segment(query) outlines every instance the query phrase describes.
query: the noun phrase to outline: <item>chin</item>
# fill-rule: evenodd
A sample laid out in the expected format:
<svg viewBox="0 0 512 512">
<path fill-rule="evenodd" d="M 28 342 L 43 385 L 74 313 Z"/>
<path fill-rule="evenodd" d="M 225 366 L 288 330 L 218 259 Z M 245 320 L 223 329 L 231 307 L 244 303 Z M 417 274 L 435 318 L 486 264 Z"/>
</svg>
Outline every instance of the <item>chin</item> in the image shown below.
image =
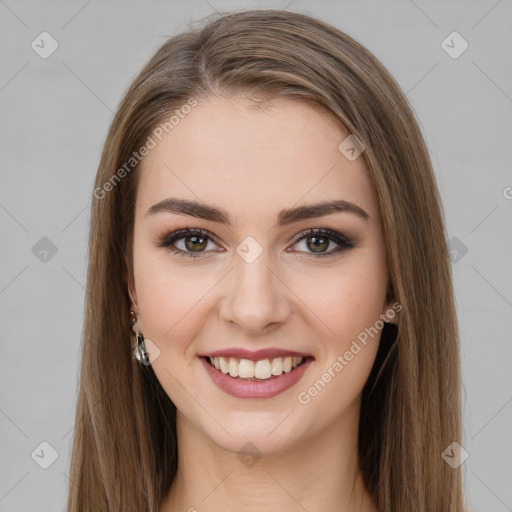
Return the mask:
<svg viewBox="0 0 512 512">
<path fill-rule="evenodd" d="M 223 417 L 222 426 L 217 424 L 210 416 L 202 418 L 200 427 L 204 435 L 221 448 L 237 454 L 241 451 L 253 450 L 262 455 L 276 455 L 295 448 L 307 434 L 308 423 L 302 418 L 298 418 L 298 410 L 290 407 L 286 409 L 275 409 L 270 411 L 256 410 L 249 412 L 245 410 L 232 410 Z"/>
</svg>

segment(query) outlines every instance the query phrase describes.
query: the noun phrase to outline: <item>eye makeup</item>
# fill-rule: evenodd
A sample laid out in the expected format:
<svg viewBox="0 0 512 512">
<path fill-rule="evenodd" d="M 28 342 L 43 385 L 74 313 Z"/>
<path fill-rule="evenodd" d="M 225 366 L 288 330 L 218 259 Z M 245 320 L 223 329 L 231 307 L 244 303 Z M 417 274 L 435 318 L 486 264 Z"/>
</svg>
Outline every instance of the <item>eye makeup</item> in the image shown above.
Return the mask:
<svg viewBox="0 0 512 512">
<path fill-rule="evenodd" d="M 213 253 L 223 252 L 217 249 L 193 251 L 188 249 L 185 241 L 184 249 L 177 248 L 175 243 L 185 240 L 192 241 L 196 248 L 202 249 L 206 249 L 209 243 L 217 245 L 221 245 L 217 237 L 207 230 L 187 227 L 183 229 L 179 229 L 163 235 L 158 240 L 157 247 L 165 248 L 169 252 L 178 256 L 187 258 L 208 257 Z M 292 246 L 304 240 L 306 241 L 306 247 L 308 241 L 321 244 L 327 242 L 328 247 L 332 241 L 338 246 L 328 252 L 316 252 L 298 251 L 299 253 L 303 252 L 307 255 L 302 257 L 309 258 L 325 258 L 356 247 L 356 242 L 353 238 L 328 228 L 314 228 L 304 230 L 297 234 L 292 241 Z M 287 252 L 295 252 L 288 249 Z"/>
</svg>

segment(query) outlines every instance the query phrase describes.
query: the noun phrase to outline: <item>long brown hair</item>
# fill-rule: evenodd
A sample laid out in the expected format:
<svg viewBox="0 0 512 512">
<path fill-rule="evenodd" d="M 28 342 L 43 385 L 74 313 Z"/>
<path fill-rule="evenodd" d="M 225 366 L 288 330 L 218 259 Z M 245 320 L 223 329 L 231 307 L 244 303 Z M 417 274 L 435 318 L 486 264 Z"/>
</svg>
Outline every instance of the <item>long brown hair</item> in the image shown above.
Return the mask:
<svg viewBox="0 0 512 512">
<path fill-rule="evenodd" d="M 174 405 L 160 385 L 151 367 L 136 363 L 132 355 L 127 280 L 132 271 L 132 248 L 137 169 L 133 154 L 148 141 L 153 129 L 185 104 L 220 94 L 244 94 L 256 99 L 290 98 L 304 101 L 334 115 L 344 129 L 364 143 L 366 150 L 361 154 L 377 192 L 386 245 L 389 277 L 388 299 L 403 306 L 395 332 L 384 332 L 374 366 L 363 391 L 358 442 L 360 465 L 364 481 L 380 512 L 459 512 L 464 511 L 461 468 L 452 469 L 440 455 L 453 442 L 461 443 L 461 414 L 458 328 L 454 303 L 450 261 L 441 202 L 428 152 L 411 107 L 397 83 L 383 66 L 367 49 L 343 32 L 319 20 L 297 13 L 275 10 L 251 10 L 217 16 L 166 41 L 145 66 L 124 95 L 108 133 L 95 180 L 91 217 L 82 360 L 69 485 L 68 511 L 158 512 L 161 500 L 172 484 L 178 466 Z"/>
</svg>

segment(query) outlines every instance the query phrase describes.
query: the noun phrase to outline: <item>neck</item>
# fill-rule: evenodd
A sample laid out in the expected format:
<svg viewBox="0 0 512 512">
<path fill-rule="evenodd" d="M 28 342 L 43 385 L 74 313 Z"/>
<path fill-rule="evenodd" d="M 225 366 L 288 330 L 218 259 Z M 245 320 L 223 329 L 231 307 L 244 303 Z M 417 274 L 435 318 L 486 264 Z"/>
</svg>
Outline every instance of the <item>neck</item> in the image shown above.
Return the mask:
<svg viewBox="0 0 512 512">
<path fill-rule="evenodd" d="M 330 424 L 329 428 L 280 453 L 271 453 L 252 460 L 246 460 L 216 444 L 178 411 L 177 426 L 179 459 L 177 475 L 162 504 L 161 512 L 195 511 L 222 512 L 235 508 L 247 512 L 262 512 L 279 510 L 285 512 L 304 510 L 309 511 L 378 512 L 364 485 L 358 463 L 357 440 L 360 402 L 356 400 L 342 418 Z"/>
</svg>

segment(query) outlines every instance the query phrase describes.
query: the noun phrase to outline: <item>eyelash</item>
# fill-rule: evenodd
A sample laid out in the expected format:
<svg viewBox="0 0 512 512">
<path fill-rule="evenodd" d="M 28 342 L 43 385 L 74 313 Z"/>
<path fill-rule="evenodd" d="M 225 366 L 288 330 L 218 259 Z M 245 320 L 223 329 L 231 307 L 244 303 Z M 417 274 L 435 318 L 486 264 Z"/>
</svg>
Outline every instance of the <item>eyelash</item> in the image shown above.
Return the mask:
<svg viewBox="0 0 512 512">
<path fill-rule="evenodd" d="M 321 257 L 331 256 L 344 250 L 350 249 L 355 247 L 355 242 L 352 238 L 332 230 L 324 228 L 317 228 L 303 231 L 296 236 L 293 241 L 293 245 L 301 241 L 309 235 L 320 235 L 325 237 L 339 245 L 340 247 L 327 253 L 309 253 L 311 256 L 301 256 L 307 259 L 315 259 Z M 171 247 L 175 242 L 190 235 L 199 235 L 203 236 L 219 245 L 216 237 L 211 233 L 205 230 L 193 228 L 186 228 L 172 232 L 161 237 L 157 245 L 159 247 L 165 248 L 169 251 L 181 257 L 188 257 L 195 258 L 206 255 L 206 252 L 194 253 Z"/>
</svg>

